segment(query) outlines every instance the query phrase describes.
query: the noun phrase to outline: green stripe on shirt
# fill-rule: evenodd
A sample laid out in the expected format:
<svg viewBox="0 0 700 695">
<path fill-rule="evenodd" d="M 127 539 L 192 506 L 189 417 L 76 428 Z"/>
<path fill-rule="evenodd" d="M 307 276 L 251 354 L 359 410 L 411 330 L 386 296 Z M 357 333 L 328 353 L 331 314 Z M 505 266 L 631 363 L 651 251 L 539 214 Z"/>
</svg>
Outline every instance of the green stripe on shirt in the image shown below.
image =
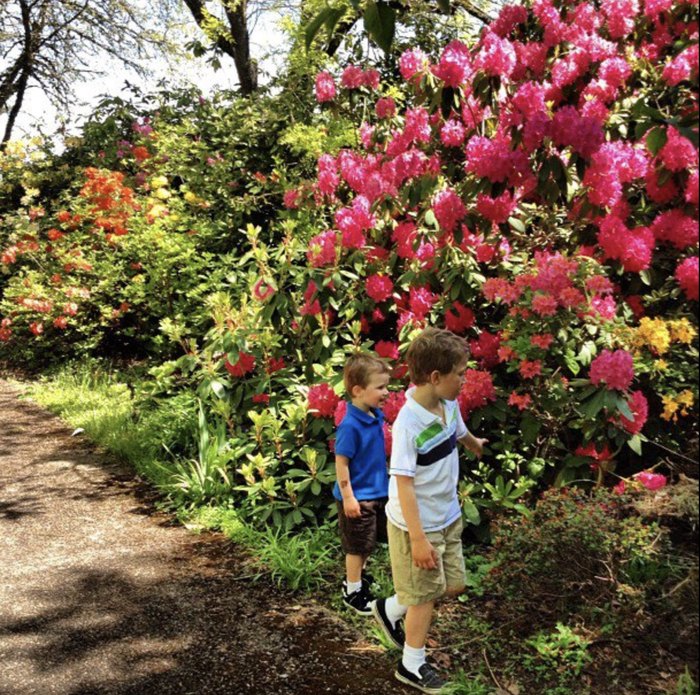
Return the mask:
<svg viewBox="0 0 700 695">
<path fill-rule="evenodd" d="M 426 429 L 422 431 L 420 435 L 416 439 L 415 444 L 416 448 L 420 448 L 422 446 L 431 439 L 436 436 L 440 434 L 443 430 L 443 426 L 439 423 L 435 422 Z"/>
</svg>

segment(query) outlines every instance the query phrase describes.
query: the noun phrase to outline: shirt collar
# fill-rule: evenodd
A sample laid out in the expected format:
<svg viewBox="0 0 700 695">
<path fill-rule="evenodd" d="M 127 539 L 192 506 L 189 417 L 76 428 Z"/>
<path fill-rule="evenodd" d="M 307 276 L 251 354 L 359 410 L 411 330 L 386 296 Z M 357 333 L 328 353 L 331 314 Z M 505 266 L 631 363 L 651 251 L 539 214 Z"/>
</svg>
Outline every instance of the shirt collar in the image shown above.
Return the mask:
<svg viewBox="0 0 700 695">
<path fill-rule="evenodd" d="M 359 421 L 365 424 L 373 424 L 376 422 L 382 422 L 384 418 L 382 411 L 378 409 L 372 409 L 374 417 L 356 406 L 350 402 L 348 402 L 348 407 L 347 412 Z"/>
<path fill-rule="evenodd" d="M 406 393 L 407 399 L 407 405 L 411 411 L 423 425 L 427 426 L 437 422 L 441 424 L 444 428 L 445 424 L 441 417 L 431 412 L 425 408 L 414 399 L 413 395 L 415 391 L 415 387 L 410 387 Z"/>
</svg>

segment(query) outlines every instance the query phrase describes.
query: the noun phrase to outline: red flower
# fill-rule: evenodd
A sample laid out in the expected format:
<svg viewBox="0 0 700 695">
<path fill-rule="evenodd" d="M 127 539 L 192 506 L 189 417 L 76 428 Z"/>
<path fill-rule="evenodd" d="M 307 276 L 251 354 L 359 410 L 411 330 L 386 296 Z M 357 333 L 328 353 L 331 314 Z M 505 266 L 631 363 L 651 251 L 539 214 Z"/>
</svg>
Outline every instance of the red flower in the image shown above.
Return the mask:
<svg viewBox="0 0 700 695">
<path fill-rule="evenodd" d="M 325 417 L 333 417 L 337 406 L 340 399 L 328 384 L 323 383 L 310 387 L 308 394 L 308 399 L 309 411 L 313 416 L 318 418 Z"/>
<path fill-rule="evenodd" d="M 532 401 L 530 394 L 524 394 L 520 395 L 514 392 L 509 397 L 508 404 L 516 407 L 521 411 L 522 411 L 529 407 Z"/>
<path fill-rule="evenodd" d="M 256 362 L 255 358 L 252 354 L 241 352 L 236 363 L 231 363 L 227 358 L 223 364 L 230 375 L 237 378 L 244 376 L 254 370 Z"/>
<path fill-rule="evenodd" d="M 400 358 L 399 345 L 397 342 L 389 341 L 378 341 L 375 345 L 375 352 L 381 357 L 387 359 L 396 360 Z"/>
<path fill-rule="evenodd" d="M 252 399 L 253 403 L 268 404 L 270 400 L 270 395 L 266 393 L 253 394 Z"/>
<path fill-rule="evenodd" d="M 475 316 L 473 311 L 458 301 L 455 301 L 445 314 L 445 325 L 447 329 L 457 334 L 461 334 L 474 325 L 475 321 Z"/>
<path fill-rule="evenodd" d="M 541 374 L 542 364 L 540 360 L 529 361 L 527 360 L 523 360 L 520 365 L 519 370 L 520 373 L 523 378 L 533 378 Z"/>
<path fill-rule="evenodd" d="M 276 372 L 286 368 L 286 364 L 284 358 L 276 358 L 272 357 L 268 359 L 266 370 L 267 374 L 272 374 Z"/>
</svg>

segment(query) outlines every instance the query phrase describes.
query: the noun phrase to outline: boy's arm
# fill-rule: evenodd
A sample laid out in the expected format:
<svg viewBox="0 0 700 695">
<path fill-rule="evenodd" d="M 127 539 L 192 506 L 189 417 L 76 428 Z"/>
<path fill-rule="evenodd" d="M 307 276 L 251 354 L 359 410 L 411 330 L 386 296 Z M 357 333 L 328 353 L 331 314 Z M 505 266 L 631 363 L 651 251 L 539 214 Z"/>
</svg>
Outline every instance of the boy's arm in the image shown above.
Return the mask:
<svg viewBox="0 0 700 695">
<path fill-rule="evenodd" d="M 459 439 L 459 440 L 463 445 L 480 459 L 483 454 L 483 449 L 489 440 L 475 437 L 471 432 L 466 432 L 468 433 Z"/>
<path fill-rule="evenodd" d="M 362 515 L 360 505 L 354 495 L 351 483 L 349 470 L 350 460 L 347 456 L 336 454 L 336 475 L 339 487 L 343 500 L 343 507 L 345 515 L 350 518 L 358 518 Z"/>
<path fill-rule="evenodd" d="M 437 552 L 428 539 L 422 527 L 415 491 L 414 478 L 407 476 L 395 475 L 400 506 L 409 534 L 413 561 L 416 566 L 425 569 L 436 569 L 438 558 Z"/>
</svg>

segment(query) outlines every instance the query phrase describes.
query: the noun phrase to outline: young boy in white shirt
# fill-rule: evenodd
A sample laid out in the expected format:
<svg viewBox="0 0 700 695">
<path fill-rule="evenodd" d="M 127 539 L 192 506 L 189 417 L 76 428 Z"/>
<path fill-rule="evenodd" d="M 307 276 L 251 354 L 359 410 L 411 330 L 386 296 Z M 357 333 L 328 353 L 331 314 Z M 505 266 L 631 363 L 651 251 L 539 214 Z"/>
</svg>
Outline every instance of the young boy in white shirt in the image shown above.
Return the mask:
<svg viewBox="0 0 700 695">
<path fill-rule="evenodd" d="M 396 595 L 388 599 L 379 599 L 372 606 L 375 617 L 389 638 L 403 648 L 403 655 L 395 674 L 397 679 L 426 693 L 439 693 L 445 682 L 426 660 L 425 646 L 435 603 L 438 598 L 456 596 L 464 590 L 466 576 L 461 538 L 462 518 L 457 493 L 459 473 L 457 441 L 481 458 L 486 441 L 471 434 L 464 423 L 456 400 L 463 385 L 468 359 L 467 341 L 446 330 L 428 328 L 411 343 L 407 355 L 409 371 L 414 385 L 407 393 L 407 399 L 394 424 L 387 510 L 389 547 Z M 404 628 L 400 623 L 405 613 Z"/>
</svg>

